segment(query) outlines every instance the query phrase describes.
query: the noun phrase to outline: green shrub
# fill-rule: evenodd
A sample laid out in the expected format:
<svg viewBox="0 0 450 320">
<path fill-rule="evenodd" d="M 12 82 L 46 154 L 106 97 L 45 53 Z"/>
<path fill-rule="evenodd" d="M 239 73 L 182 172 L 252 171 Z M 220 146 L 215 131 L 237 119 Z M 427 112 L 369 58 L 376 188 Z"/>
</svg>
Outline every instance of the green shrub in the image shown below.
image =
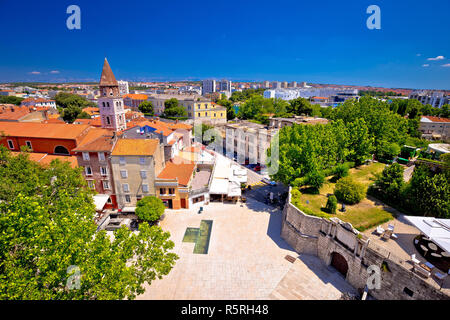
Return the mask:
<svg viewBox="0 0 450 320">
<path fill-rule="evenodd" d="M 329 195 L 326 205 L 326 209 L 329 213 L 334 214 L 336 213 L 337 207 L 338 202 L 336 196 L 332 195 L 330 197 Z"/>
<path fill-rule="evenodd" d="M 323 173 L 323 172 L 316 170 L 312 171 L 306 176 L 306 184 L 310 186 L 318 191 L 322 186 L 325 180 L 325 176 Z"/>
<path fill-rule="evenodd" d="M 137 206 L 135 212 L 139 219 L 146 221 L 152 222 L 156 221 L 161 217 L 165 210 L 165 207 L 161 199 L 153 196 L 147 196 L 137 202 Z"/>
<path fill-rule="evenodd" d="M 349 172 L 349 168 L 347 164 L 338 164 L 334 169 L 333 173 L 336 179 L 339 179 L 348 176 Z"/>
<path fill-rule="evenodd" d="M 360 202 L 365 197 L 366 193 L 366 188 L 364 185 L 357 182 L 350 177 L 344 177 L 337 181 L 334 193 L 337 198 L 341 201 L 347 204 L 355 204 Z"/>
</svg>

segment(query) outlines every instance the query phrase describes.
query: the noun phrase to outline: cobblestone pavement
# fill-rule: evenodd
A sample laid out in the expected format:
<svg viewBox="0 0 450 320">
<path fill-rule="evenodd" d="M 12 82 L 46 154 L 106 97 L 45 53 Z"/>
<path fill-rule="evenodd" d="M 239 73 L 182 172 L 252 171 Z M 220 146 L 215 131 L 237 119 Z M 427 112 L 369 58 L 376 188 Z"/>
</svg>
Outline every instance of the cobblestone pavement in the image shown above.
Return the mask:
<svg viewBox="0 0 450 320">
<path fill-rule="evenodd" d="M 316 257 L 301 257 L 292 263 L 285 259 L 287 254 L 297 259 L 298 255 L 281 237 L 281 211 L 257 201 L 250 197 L 245 204 L 233 204 L 211 203 L 205 206 L 202 214 L 198 214 L 198 206 L 187 210 L 166 210 L 166 215 L 160 226 L 165 230 L 170 232 L 175 245 L 174 250 L 180 257 L 175 266 L 167 276 L 154 281 L 138 299 L 175 299 L 200 300 L 215 299 L 219 300 L 278 299 L 338 299 L 345 282 L 338 274 L 328 270 Z M 213 220 L 212 229 L 208 254 L 193 254 L 194 243 L 183 243 L 182 240 L 187 227 L 199 227 L 201 219 Z"/>
<path fill-rule="evenodd" d="M 161 223 L 162 228 L 171 233 L 171 238 L 175 245 L 174 251 L 178 254 L 180 258 L 168 276 L 156 280 L 146 288 L 146 292 L 137 298 L 143 299 L 266 299 L 291 267 L 291 263 L 283 258 L 288 254 L 296 257 L 296 253 L 280 238 L 281 222 L 281 211 L 267 206 L 253 199 L 248 199 L 246 205 L 234 204 L 211 203 L 204 207 L 204 213 L 198 215 L 196 207 L 189 210 L 167 210 L 165 219 Z M 186 227 L 198 227 L 202 219 L 213 220 L 212 230 L 208 254 L 193 254 L 194 243 L 183 243 L 182 240 Z"/>
</svg>

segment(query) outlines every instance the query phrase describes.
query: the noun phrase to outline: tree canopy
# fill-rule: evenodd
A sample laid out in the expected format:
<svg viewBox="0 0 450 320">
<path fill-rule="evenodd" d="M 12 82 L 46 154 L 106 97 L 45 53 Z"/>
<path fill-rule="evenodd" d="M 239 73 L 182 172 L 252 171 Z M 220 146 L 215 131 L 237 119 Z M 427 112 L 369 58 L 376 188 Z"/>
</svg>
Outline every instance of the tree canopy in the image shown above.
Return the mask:
<svg viewBox="0 0 450 320">
<path fill-rule="evenodd" d="M 164 104 L 165 109 L 164 110 L 164 114 L 162 114 L 166 117 L 182 117 L 187 115 L 187 113 L 184 107 L 179 105 L 179 101 L 175 98 L 171 98 L 171 99 L 165 101 Z"/>
<path fill-rule="evenodd" d="M 144 101 L 141 103 L 140 104 L 138 108 L 141 112 L 147 115 L 149 115 L 153 116 L 154 114 L 154 109 L 153 104 L 151 101 L 147 100 L 148 101 Z"/>
<path fill-rule="evenodd" d="M 76 119 L 77 119 L 82 112 L 82 109 L 88 107 L 96 107 L 96 104 L 78 95 L 65 92 L 60 92 L 54 97 L 57 106 L 61 108 L 62 114 L 62 118 L 67 122 L 72 123 Z"/>
<path fill-rule="evenodd" d="M 139 219 L 149 222 L 153 222 L 158 220 L 163 214 L 165 210 L 165 207 L 161 199 L 153 196 L 148 196 L 143 198 L 137 202 L 137 206 L 135 212 Z"/>
<path fill-rule="evenodd" d="M 26 152 L 13 157 L 5 148 L 0 148 L 0 299 L 131 299 L 144 292 L 144 284 L 169 273 L 177 257 L 171 250 L 175 245 L 169 240 L 170 234 L 161 230 L 158 226 L 150 226 L 146 223 L 140 224 L 138 232 L 133 232 L 124 226 L 110 235 L 105 231 L 96 232 L 97 227 L 94 221 L 95 208 L 92 198 L 92 191 L 88 189 L 79 169 L 74 169 L 66 162 L 55 160 L 45 167 L 29 160 Z"/>
</svg>

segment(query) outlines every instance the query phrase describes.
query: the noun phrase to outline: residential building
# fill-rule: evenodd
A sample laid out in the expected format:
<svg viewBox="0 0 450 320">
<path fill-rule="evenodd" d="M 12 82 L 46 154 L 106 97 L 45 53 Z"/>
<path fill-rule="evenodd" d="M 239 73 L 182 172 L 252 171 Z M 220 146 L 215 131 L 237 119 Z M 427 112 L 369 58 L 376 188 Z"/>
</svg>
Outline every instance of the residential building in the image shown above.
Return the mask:
<svg viewBox="0 0 450 320">
<path fill-rule="evenodd" d="M 411 99 L 415 99 L 422 103 L 423 105 L 429 104 L 433 107 L 437 108 L 441 108 L 443 105 L 450 104 L 450 96 L 445 95 L 444 92 L 437 91 L 421 90 L 417 90 L 410 93 L 409 98 Z"/>
<path fill-rule="evenodd" d="M 450 139 L 450 118 L 445 118 L 430 116 L 422 116 L 420 121 L 419 130 L 424 138 L 433 139 L 439 139 L 446 140 Z"/>
<path fill-rule="evenodd" d="M 281 83 L 279 81 L 275 81 L 271 83 L 271 88 L 276 89 L 280 89 L 281 87 Z"/>
<path fill-rule="evenodd" d="M 36 108 L 32 108 L 25 106 L 19 106 L 8 104 L 10 105 L 0 105 L 0 121 L 19 122 L 36 122 L 40 123 L 48 119 L 46 110 L 36 110 Z"/>
<path fill-rule="evenodd" d="M 229 93 L 230 94 L 231 94 L 232 86 L 232 82 L 228 80 L 222 79 L 218 84 L 219 86 L 219 90 L 217 91 L 224 91 Z"/>
<path fill-rule="evenodd" d="M 102 127 L 117 131 L 126 129 L 126 123 L 124 107 L 124 103 L 119 91 L 119 86 L 106 58 L 105 58 L 101 77 L 99 86 L 101 95 L 98 100 L 98 104 L 102 125 Z"/>
<path fill-rule="evenodd" d="M 359 92 L 357 89 L 345 88 L 323 87 L 325 88 L 299 88 L 279 89 L 275 89 L 265 90 L 263 94 L 265 98 L 276 98 L 286 100 L 290 100 L 298 98 L 306 98 L 319 97 L 328 98 L 332 96 L 341 95 L 345 95 L 352 98 L 357 97 Z"/>
<path fill-rule="evenodd" d="M 99 194 L 108 196 L 105 200 L 104 209 L 117 208 L 117 202 L 115 192 L 114 182 L 111 161 L 111 154 L 117 140 L 117 137 L 114 132 L 107 132 L 106 134 L 86 143 L 81 144 L 72 151 L 76 154 L 77 163 L 81 167 L 83 167 L 83 175 L 88 184 L 88 186 Z"/>
<path fill-rule="evenodd" d="M 129 86 L 128 81 L 120 80 L 118 82 L 119 90 L 119 94 L 122 96 L 129 94 Z"/>
<path fill-rule="evenodd" d="M 163 145 L 156 139 L 132 139 L 120 138 L 116 143 L 111 154 L 111 163 L 114 180 L 115 191 L 118 207 L 123 212 L 134 212 L 138 200 L 150 195 L 157 196 L 155 185 L 155 179 L 165 167 Z"/>
<path fill-rule="evenodd" d="M 216 80 L 211 79 L 207 79 L 202 81 L 202 95 L 208 94 L 211 93 L 216 92 Z"/>
<path fill-rule="evenodd" d="M 289 85 L 289 87 L 294 88 L 298 87 L 297 86 L 297 82 L 296 81 L 292 81 Z"/>
<path fill-rule="evenodd" d="M 138 108 L 141 103 L 148 100 L 148 95 L 144 94 L 127 94 L 123 97 L 124 105 L 130 107 L 131 107 L 132 110 L 136 111 L 140 110 Z"/>
<path fill-rule="evenodd" d="M 268 81 L 264 81 L 262 85 L 262 87 L 267 89 L 270 88 L 270 82 Z"/>
<path fill-rule="evenodd" d="M 194 170 L 196 166 L 194 162 L 188 162 L 185 160 L 176 159 L 167 161 L 165 167 L 157 177 L 155 181 L 155 187 L 157 191 L 157 197 L 159 197 L 168 208 L 172 209 L 189 208 L 189 196 L 191 184 L 193 177 Z"/>
<path fill-rule="evenodd" d="M 59 155 L 74 155 L 74 149 L 81 144 L 91 141 L 109 132 L 110 131 L 104 129 L 91 127 L 90 125 L 64 124 L 54 123 L 49 124 L 28 122 L 0 122 L 0 132 L 4 132 L 5 136 L 0 138 L 0 143 L 12 151 L 20 151 L 21 146 L 26 146 L 32 150 L 32 152 Z"/>
<path fill-rule="evenodd" d="M 41 98 L 27 98 L 23 100 L 22 99 L 21 106 L 36 107 L 50 107 L 56 109 L 56 102 L 53 100 Z"/>
</svg>

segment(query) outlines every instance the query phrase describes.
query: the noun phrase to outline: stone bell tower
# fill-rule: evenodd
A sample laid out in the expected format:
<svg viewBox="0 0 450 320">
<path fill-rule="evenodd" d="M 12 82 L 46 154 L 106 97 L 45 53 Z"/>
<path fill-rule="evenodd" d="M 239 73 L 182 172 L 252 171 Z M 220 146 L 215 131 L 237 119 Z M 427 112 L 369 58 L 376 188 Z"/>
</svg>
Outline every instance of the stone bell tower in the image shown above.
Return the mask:
<svg viewBox="0 0 450 320">
<path fill-rule="evenodd" d="M 100 97 L 98 100 L 98 105 L 100 113 L 102 127 L 116 131 L 126 130 L 126 121 L 123 100 L 119 92 L 119 88 L 118 84 L 106 58 L 105 58 L 101 77 L 99 85 L 100 89 Z"/>
</svg>

